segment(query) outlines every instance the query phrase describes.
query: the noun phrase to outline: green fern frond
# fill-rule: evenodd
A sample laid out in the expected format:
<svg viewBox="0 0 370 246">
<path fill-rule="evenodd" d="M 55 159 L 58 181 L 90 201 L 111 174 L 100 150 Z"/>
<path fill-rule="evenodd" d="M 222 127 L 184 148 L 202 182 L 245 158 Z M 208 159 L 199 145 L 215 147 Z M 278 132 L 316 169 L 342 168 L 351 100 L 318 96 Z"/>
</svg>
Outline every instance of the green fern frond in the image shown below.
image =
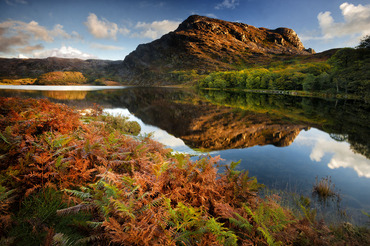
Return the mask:
<svg viewBox="0 0 370 246">
<path fill-rule="evenodd" d="M 254 215 L 251 209 L 245 204 L 244 203 L 243 207 L 249 215 L 253 217 Z"/>
<path fill-rule="evenodd" d="M 137 219 L 133 212 L 133 208 L 129 206 L 126 205 L 120 201 L 113 199 L 112 199 L 114 207 L 117 211 L 121 212 L 124 216 L 125 217 L 129 217 L 133 220 Z"/>
<path fill-rule="evenodd" d="M 98 234 L 93 234 L 95 235 L 92 235 L 88 237 L 83 238 L 76 241 L 75 245 L 91 245 L 92 242 L 94 242 L 102 240 L 103 236 Z"/>
<path fill-rule="evenodd" d="M 130 197 L 142 186 L 138 185 L 136 186 L 129 192 L 125 194 L 126 197 Z M 140 200 L 140 199 L 141 198 L 137 199 Z"/>
<path fill-rule="evenodd" d="M 0 185 L 0 203 L 7 201 L 5 202 L 9 202 L 10 198 L 11 200 L 11 196 L 16 190 L 17 189 L 8 190 L 4 187 Z"/>
<path fill-rule="evenodd" d="M 119 190 L 117 186 L 109 184 L 103 181 L 100 182 L 103 184 L 103 185 L 105 189 L 106 196 L 108 197 L 112 197 L 116 199 L 117 199 L 118 195 L 121 191 Z"/>
<path fill-rule="evenodd" d="M 237 236 L 231 231 L 227 230 L 227 228 L 223 227 L 223 223 L 221 223 L 217 222 L 215 218 L 211 218 L 206 222 L 206 226 L 207 230 L 216 236 L 218 242 L 224 245 L 233 245 L 231 246 L 237 245 Z"/>
<path fill-rule="evenodd" d="M 251 232 L 253 228 L 253 225 L 250 224 L 250 222 L 239 214 L 237 213 L 235 213 L 235 217 L 236 215 L 238 219 L 233 218 L 229 218 L 230 223 L 240 228 L 240 229 L 244 229 L 249 232 Z"/>
<path fill-rule="evenodd" d="M 285 228 L 287 224 L 295 222 L 288 219 L 284 212 L 283 208 L 280 207 L 276 208 L 272 208 L 264 202 L 261 202 L 255 211 L 252 211 L 248 206 L 244 205 L 242 206 L 246 211 L 253 219 L 257 225 L 257 231 L 261 233 L 266 240 L 269 245 L 280 245 L 282 242 L 275 242 L 274 238 L 272 234 L 279 232 Z"/>
<path fill-rule="evenodd" d="M 103 222 L 86 221 L 86 224 L 90 227 L 94 229 L 95 229 L 102 226 Z"/>
<path fill-rule="evenodd" d="M 70 246 L 74 245 L 74 244 L 70 238 L 62 233 L 56 233 L 53 237 L 52 241 L 52 245 L 59 246 Z"/>
<path fill-rule="evenodd" d="M 63 191 L 71 194 L 76 197 L 81 199 L 84 200 L 88 199 L 92 197 L 90 193 L 81 191 L 67 189 L 63 189 Z"/>
<path fill-rule="evenodd" d="M 300 205 L 300 206 L 305 218 L 312 224 L 313 224 L 316 218 L 317 211 L 316 209 L 312 209 L 309 207 L 305 207 L 307 206 Z"/>
<path fill-rule="evenodd" d="M 135 179 L 132 178 L 128 176 L 124 175 L 125 176 L 121 176 L 123 177 L 121 178 L 123 182 L 125 185 L 130 187 L 136 182 Z"/>
<path fill-rule="evenodd" d="M 57 156 L 62 153 L 65 153 L 71 151 L 78 146 L 74 145 L 73 146 L 69 146 L 62 148 L 58 149 L 53 155 L 53 157 Z"/>
<path fill-rule="evenodd" d="M 84 211 L 89 210 L 92 208 L 92 205 L 88 204 L 79 204 L 68 208 L 57 210 L 57 215 L 62 216 L 70 214 L 76 214 L 80 211 Z"/>
<path fill-rule="evenodd" d="M 4 135 L 0 132 L 0 137 L 5 143 L 10 144 L 11 144 Z"/>
<path fill-rule="evenodd" d="M 230 165 L 230 170 L 235 170 L 236 167 L 240 164 L 241 160 L 240 160 L 236 162 L 231 162 Z"/>
<path fill-rule="evenodd" d="M 363 214 L 370 218 L 370 213 L 366 213 L 365 211 L 361 211 Z"/>
<path fill-rule="evenodd" d="M 258 227 L 257 230 L 260 231 L 263 236 L 266 240 L 269 246 L 277 246 L 281 245 L 281 242 L 275 242 L 274 238 L 271 235 L 268 231 L 267 228 Z"/>
</svg>

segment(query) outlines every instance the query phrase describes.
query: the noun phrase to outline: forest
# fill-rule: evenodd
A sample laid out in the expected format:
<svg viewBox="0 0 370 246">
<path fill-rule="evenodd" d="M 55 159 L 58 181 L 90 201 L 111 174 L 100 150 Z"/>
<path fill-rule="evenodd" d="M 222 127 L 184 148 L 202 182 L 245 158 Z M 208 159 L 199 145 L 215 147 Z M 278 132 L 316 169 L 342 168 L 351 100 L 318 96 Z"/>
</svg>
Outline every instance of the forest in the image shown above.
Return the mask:
<svg viewBox="0 0 370 246">
<path fill-rule="evenodd" d="M 337 51 L 331 58 L 326 61 L 316 62 L 305 62 L 301 60 L 295 59 L 285 61 L 273 62 L 267 65 L 253 67 L 237 71 L 214 72 L 201 79 L 198 85 L 201 88 L 221 88 L 219 89 L 234 88 L 256 90 L 260 89 L 267 90 L 287 90 L 311 92 L 321 92 L 332 95 L 337 94 L 354 94 L 363 97 L 370 97 L 370 50 L 369 46 L 370 40 L 370 36 L 366 36 L 356 48 L 344 48 Z"/>
</svg>

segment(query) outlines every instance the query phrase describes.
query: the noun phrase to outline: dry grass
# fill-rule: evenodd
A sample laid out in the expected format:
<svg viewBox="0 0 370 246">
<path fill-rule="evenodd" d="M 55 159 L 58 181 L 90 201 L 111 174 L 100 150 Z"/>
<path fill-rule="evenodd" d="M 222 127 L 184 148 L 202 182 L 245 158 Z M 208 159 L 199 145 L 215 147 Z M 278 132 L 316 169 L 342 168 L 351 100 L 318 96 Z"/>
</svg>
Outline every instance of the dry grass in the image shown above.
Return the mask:
<svg viewBox="0 0 370 246">
<path fill-rule="evenodd" d="M 330 175 L 326 177 L 324 177 L 319 180 L 318 181 L 318 177 L 316 177 L 316 181 L 313 187 L 313 193 L 317 194 L 320 198 L 327 199 L 325 198 L 333 197 L 339 195 L 334 191 L 335 189 L 335 184 L 332 183 Z"/>
</svg>

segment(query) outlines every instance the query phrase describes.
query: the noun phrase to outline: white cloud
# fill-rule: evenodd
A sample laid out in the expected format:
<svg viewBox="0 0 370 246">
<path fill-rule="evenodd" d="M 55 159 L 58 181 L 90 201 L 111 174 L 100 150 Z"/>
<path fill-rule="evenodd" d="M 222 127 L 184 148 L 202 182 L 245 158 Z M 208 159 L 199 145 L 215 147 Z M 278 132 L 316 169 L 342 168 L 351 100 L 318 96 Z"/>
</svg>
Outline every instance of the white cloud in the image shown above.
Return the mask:
<svg viewBox="0 0 370 246">
<path fill-rule="evenodd" d="M 24 46 L 29 44 L 29 42 L 28 38 L 30 38 L 29 35 L 25 34 L 17 34 L 19 35 L 14 35 L 9 37 L 4 35 L 0 35 L 0 53 L 9 53 L 14 52 L 16 46 Z"/>
<path fill-rule="evenodd" d="M 18 57 L 20 59 L 28 59 L 28 57 L 22 54 L 19 54 Z"/>
<path fill-rule="evenodd" d="M 213 18 L 218 18 L 215 14 L 211 13 L 209 13 L 205 15 L 208 17 Z"/>
<path fill-rule="evenodd" d="M 36 45 L 30 46 L 21 47 L 23 48 L 18 48 L 17 51 L 20 52 L 24 53 L 29 54 L 35 51 L 36 50 L 43 50 L 44 48 L 44 46 L 40 44 Z"/>
<path fill-rule="evenodd" d="M 78 39 L 78 40 L 82 40 L 83 38 L 78 32 L 74 31 L 72 31 L 71 34 L 71 38 Z"/>
<path fill-rule="evenodd" d="M 223 2 L 219 3 L 215 6 L 215 9 L 224 9 L 226 8 L 233 9 L 237 6 L 239 5 L 239 0 L 223 0 Z"/>
<path fill-rule="evenodd" d="M 57 57 L 66 58 L 70 58 L 89 59 L 93 59 L 98 58 L 95 56 L 90 54 L 84 53 L 81 51 L 72 47 L 68 46 L 69 47 L 63 46 L 61 48 L 57 48 L 49 50 L 47 50 L 39 52 L 34 52 L 34 57 L 37 58 Z"/>
<path fill-rule="evenodd" d="M 28 23 L 20 21 L 7 21 L 9 22 L 5 22 L 2 24 L 6 25 L 8 24 L 10 28 L 18 33 L 23 33 L 31 35 L 35 40 L 40 40 L 48 42 L 50 42 L 54 41 L 51 31 L 48 30 L 44 27 L 39 25 L 36 21 L 32 21 Z M 55 34 L 57 34 L 59 28 L 59 33 L 60 31 L 60 26 L 56 26 L 55 29 L 56 30 Z"/>
<path fill-rule="evenodd" d="M 67 33 L 63 30 L 63 25 L 57 24 L 56 24 L 53 29 L 53 30 L 50 31 L 50 35 L 54 37 L 55 37 L 59 36 L 64 38 L 67 39 L 71 39 L 72 37 L 73 36 Z M 74 30 L 73 33 L 76 33 Z"/>
<path fill-rule="evenodd" d="M 116 40 L 117 38 L 117 33 L 124 34 L 122 35 L 126 35 L 131 31 L 126 28 L 119 28 L 117 24 L 109 21 L 103 17 L 100 21 L 98 18 L 95 14 L 92 13 L 91 12 L 87 18 L 87 21 L 84 23 L 87 27 L 89 31 L 94 37 L 102 39 L 104 38 L 107 39 L 111 39 Z"/>
<path fill-rule="evenodd" d="M 160 37 L 165 34 L 171 31 L 173 31 L 179 26 L 180 22 L 165 20 L 161 21 L 155 21 L 151 23 L 142 22 L 138 22 L 135 27 L 137 29 L 142 30 L 137 33 L 132 34 L 132 37 L 136 37 L 145 38 L 155 39 Z"/>
<path fill-rule="evenodd" d="M 350 35 L 355 36 L 358 38 L 370 34 L 370 5 L 355 5 L 346 2 L 340 5 L 341 12 L 344 18 L 344 22 L 336 22 L 332 16 L 330 11 L 320 12 L 317 17 L 322 34 L 322 39 L 331 39 L 345 36 Z"/>
<path fill-rule="evenodd" d="M 67 39 L 76 38 L 80 37 L 77 32 L 72 32 L 72 35 L 65 32 L 62 25 L 56 24 L 52 30 L 48 30 L 46 27 L 39 25 L 36 21 L 26 22 L 12 20 L 0 22 L 0 52 L 3 53 L 15 52 L 18 49 L 24 49 L 28 46 L 31 46 L 31 41 L 36 41 L 53 42 L 56 37 L 59 37 Z"/>
<path fill-rule="evenodd" d="M 127 28 L 123 27 L 119 29 L 119 33 L 125 36 L 128 35 L 131 31 Z"/>
<path fill-rule="evenodd" d="M 92 43 L 90 46 L 90 47 L 103 50 L 123 50 L 124 48 L 122 47 L 110 45 L 105 45 L 97 43 Z"/>
</svg>

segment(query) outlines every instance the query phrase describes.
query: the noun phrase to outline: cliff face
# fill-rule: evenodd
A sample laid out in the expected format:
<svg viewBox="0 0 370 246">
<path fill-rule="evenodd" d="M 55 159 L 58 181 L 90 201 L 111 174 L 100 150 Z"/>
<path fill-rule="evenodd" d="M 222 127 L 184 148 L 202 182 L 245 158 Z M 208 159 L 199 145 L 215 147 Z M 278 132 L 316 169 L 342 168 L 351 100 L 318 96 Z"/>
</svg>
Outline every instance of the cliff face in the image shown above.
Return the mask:
<svg viewBox="0 0 370 246">
<path fill-rule="evenodd" d="M 120 73 L 124 80 L 136 84 L 147 84 L 166 83 L 166 77 L 161 75 L 176 70 L 187 70 L 194 69 L 201 73 L 206 73 L 210 71 L 235 69 L 235 66 L 271 59 L 276 55 L 308 55 L 314 52 L 310 49 L 306 50 L 296 34 L 292 29 L 284 28 L 280 28 L 273 30 L 262 28 L 258 28 L 245 24 L 225 21 L 201 16 L 193 15 L 180 24 L 176 30 L 165 35 L 159 39 L 147 44 L 139 45 L 136 50 L 131 53 L 124 59 Z"/>
</svg>

